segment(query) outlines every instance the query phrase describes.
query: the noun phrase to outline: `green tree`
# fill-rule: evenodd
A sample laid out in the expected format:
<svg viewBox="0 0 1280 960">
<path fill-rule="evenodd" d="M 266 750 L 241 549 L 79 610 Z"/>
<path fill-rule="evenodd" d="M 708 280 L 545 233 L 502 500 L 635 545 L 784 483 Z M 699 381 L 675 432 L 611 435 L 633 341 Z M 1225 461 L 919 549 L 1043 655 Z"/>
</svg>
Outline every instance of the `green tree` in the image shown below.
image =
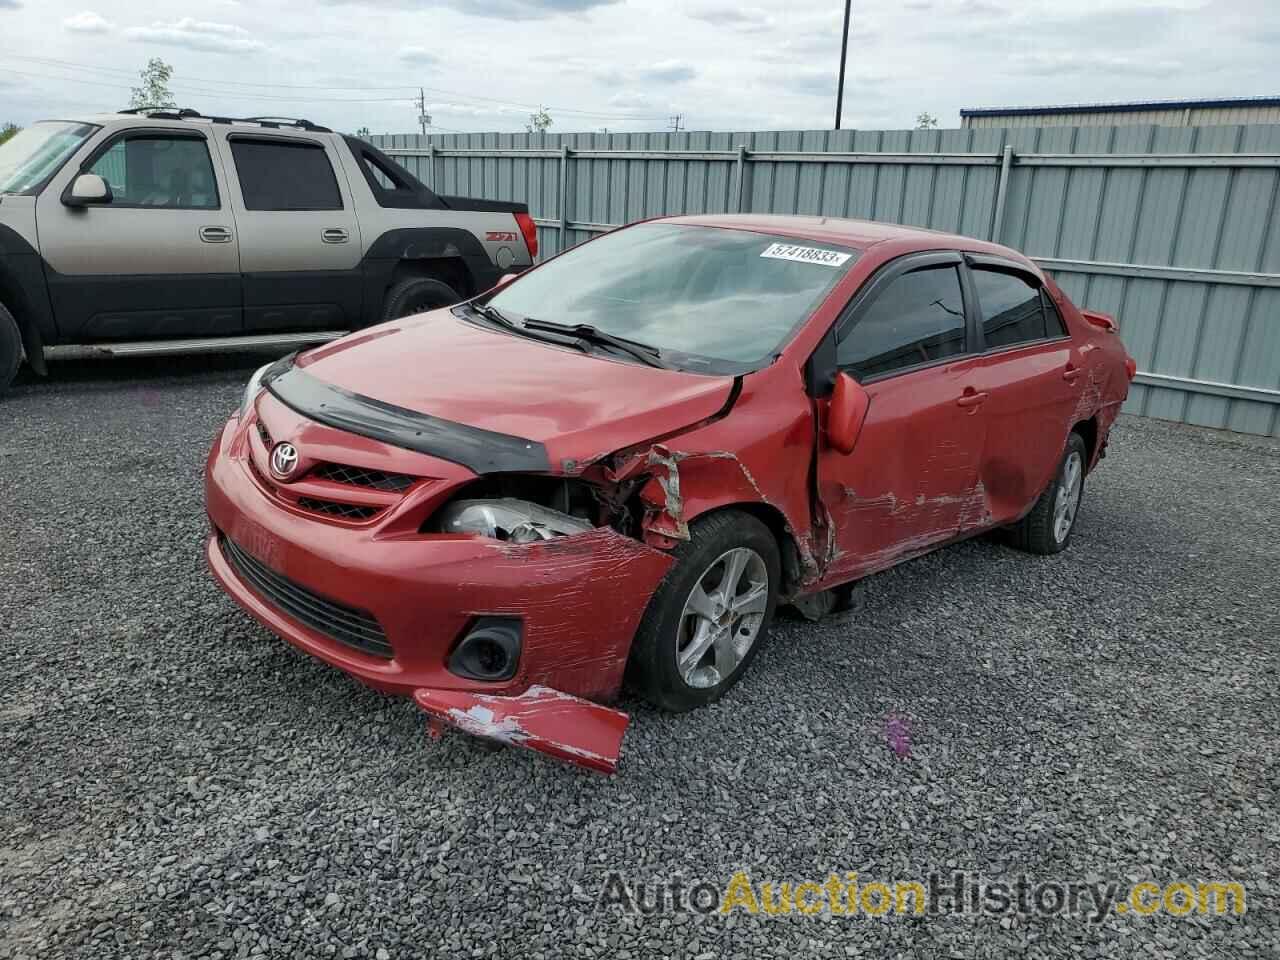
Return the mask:
<svg viewBox="0 0 1280 960">
<path fill-rule="evenodd" d="M 12 123 L 5 123 L 0 129 L 0 146 L 6 142 L 19 132 L 22 128 Z"/>
<path fill-rule="evenodd" d="M 916 129 L 936 129 L 938 126 L 938 121 L 936 117 L 927 112 L 921 112 L 916 119 L 917 125 Z"/>
<path fill-rule="evenodd" d="M 158 58 L 151 58 L 140 72 L 140 85 L 132 89 L 130 108 L 151 107 L 173 108 L 178 105 L 168 85 L 173 73 L 173 67 Z"/>
<path fill-rule="evenodd" d="M 537 132 L 544 132 L 553 124 L 553 120 L 546 108 L 541 105 L 536 112 L 530 115 L 529 121 L 526 125 L 526 131 L 530 133 Z"/>
</svg>

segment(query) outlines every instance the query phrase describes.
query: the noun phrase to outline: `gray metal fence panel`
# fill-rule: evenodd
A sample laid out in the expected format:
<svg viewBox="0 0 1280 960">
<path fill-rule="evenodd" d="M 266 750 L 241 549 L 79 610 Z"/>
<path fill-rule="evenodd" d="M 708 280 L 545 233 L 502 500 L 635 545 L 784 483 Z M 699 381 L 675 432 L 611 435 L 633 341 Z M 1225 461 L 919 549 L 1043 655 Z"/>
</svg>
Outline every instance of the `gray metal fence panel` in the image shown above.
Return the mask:
<svg viewBox="0 0 1280 960">
<path fill-rule="evenodd" d="M 1129 412 L 1257 434 L 1280 435 L 1280 125 L 1197 127 L 1129 125 L 979 128 L 897 131 L 772 131 L 705 133 L 387 135 L 374 140 L 440 194 L 526 201 L 537 222 L 543 258 L 616 226 L 655 215 L 714 212 L 794 213 L 891 221 L 999 240 L 1026 253 L 1052 272 L 1076 303 L 1115 314 L 1140 371 L 1126 407 Z"/>
</svg>

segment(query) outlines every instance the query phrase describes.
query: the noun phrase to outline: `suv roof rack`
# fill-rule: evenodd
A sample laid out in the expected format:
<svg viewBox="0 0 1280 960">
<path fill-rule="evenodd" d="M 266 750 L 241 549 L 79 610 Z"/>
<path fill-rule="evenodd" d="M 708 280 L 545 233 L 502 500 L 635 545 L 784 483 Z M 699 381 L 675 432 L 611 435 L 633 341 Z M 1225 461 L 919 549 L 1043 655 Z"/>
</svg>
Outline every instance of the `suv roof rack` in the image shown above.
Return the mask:
<svg viewBox="0 0 1280 960">
<path fill-rule="evenodd" d="M 243 118 L 204 115 L 194 109 L 186 108 L 177 109 L 163 106 L 142 106 L 123 109 L 117 112 L 124 114 L 145 115 L 151 118 L 173 120 L 201 119 L 220 124 L 251 123 L 267 128 L 293 127 L 311 132 L 324 133 L 332 133 L 332 129 L 312 123 L 307 119 L 266 116 L 259 116 Z"/>
</svg>

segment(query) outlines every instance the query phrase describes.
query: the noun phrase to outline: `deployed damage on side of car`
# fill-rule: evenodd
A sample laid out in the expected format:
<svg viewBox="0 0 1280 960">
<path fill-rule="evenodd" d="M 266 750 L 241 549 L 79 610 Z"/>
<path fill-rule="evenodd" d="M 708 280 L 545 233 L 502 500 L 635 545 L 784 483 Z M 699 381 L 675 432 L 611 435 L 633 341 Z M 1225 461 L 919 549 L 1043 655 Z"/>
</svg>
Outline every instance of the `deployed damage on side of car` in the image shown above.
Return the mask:
<svg viewBox="0 0 1280 960">
<path fill-rule="evenodd" d="M 1115 333 L 1081 317 L 1051 281 L 1011 251 L 978 241 L 857 222 L 759 217 L 702 217 L 644 223 L 583 244 L 472 302 L 382 325 L 263 368 L 213 447 L 208 462 L 209 563 L 226 591 L 276 634 L 373 686 L 413 697 L 433 721 L 607 772 L 617 765 L 628 716 L 609 705 L 626 684 L 665 710 L 685 711 L 719 699 L 739 680 L 764 642 L 778 604 L 793 603 L 815 618 L 854 580 L 982 530 L 1009 526 L 1025 548 L 1049 554 L 1067 546 L 1085 474 L 1096 464 L 1133 370 Z M 1020 438 L 1015 449 L 987 425 L 987 409 Z"/>
</svg>

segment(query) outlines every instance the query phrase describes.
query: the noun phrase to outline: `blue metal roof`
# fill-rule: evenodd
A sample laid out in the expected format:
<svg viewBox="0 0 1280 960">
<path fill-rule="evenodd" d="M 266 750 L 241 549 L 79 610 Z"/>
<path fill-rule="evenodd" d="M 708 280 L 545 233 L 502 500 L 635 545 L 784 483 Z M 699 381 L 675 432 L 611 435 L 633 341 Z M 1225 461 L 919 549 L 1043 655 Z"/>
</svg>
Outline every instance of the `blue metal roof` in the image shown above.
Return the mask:
<svg viewBox="0 0 1280 960">
<path fill-rule="evenodd" d="M 1044 114 L 1080 114 L 1199 108 L 1239 108 L 1269 106 L 1280 106 L 1280 96 L 1264 97 L 1138 101 L 1134 102 L 1007 107 L 1003 108 L 965 108 L 960 110 L 961 117 L 1035 115 Z"/>
</svg>

